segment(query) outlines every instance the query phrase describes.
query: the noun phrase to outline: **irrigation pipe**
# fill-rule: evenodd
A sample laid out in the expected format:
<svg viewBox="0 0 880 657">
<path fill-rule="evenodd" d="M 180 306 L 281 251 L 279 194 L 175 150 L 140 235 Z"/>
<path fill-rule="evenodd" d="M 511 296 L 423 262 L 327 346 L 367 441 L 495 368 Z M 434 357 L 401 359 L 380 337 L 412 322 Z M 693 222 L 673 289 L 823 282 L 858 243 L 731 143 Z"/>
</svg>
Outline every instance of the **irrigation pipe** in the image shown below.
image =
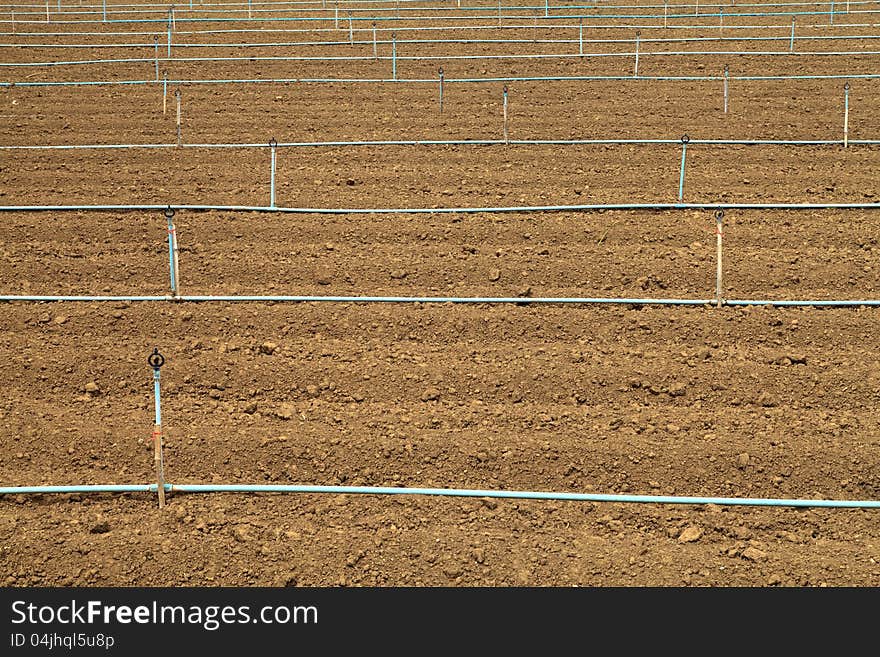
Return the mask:
<svg viewBox="0 0 880 657">
<path fill-rule="evenodd" d="M 164 491 L 172 493 L 278 493 L 318 494 L 397 495 L 515 499 L 625 503 L 742 506 L 821 508 L 851 508 L 874 509 L 880 508 L 880 500 L 853 500 L 713 497 L 579 493 L 509 490 L 352 486 L 306 485 L 191 484 L 164 484 Z M 0 488 L 0 494 L 7 495 L 26 494 L 116 492 L 156 492 L 159 488 L 154 484 L 129 486 L 28 486 Z"/>
<path fill-rule="evenodd" d="M 18 494 L 57 494 L 92 493 L 121 493 L 144 492 L 156 492 L 156 484 L 151 485 L 78 485 L 42 486 L 0 487 L 0 494 L 5 494 L 9 495 Z"/>
<path fill-rule="evenodd" d="M 677 19 L 708 18 L 718 18 L 725 16 L 729 19 L 790 17 L 795 16 L 833 16 L 835 12 L 820 9 L 813 11 L 786 11 L 724 12 L 723 5 L 716 5 L 720 9 L 695 16 L 693 12 L 657 14 L 651 13 L 620 13 L 582 14 L 562 13 L 544 17 L 553 20 L 567 20 L 585 17 L 595 21 L 615 21 L 624 19 L 647 20 Z M 367 15 L 354 17 L 353 20 L 412 21 L 460 21 L 497 20 L 497 6 L 483 6 L 454 8 L 421 6 L 413 8 L 401 8 L 405 12 L 436 12 L 432 15 L 409 15 L 401 17 L 396 15 L 397 8 L 350 8 L 351 12 L 358 12 Z M 200 10 L 201 17 L 192 16 L 176 18 L 177 22 L 197 23 L 214 22 L 237 22 L 245 19 L 240 16 L 222 16 L 226 14 L 241 14 L 242 8 L 232 10 Z M 132 24 L 165 22 L 165 18 L 122 18 L 106 19 L 93 19 L 55 20 L 54 24 L 102 24 L 108 22 L 119 24 Z M 323 15 L 295 16 L 272 16 L 247 18 L 248 22 L 294 22 L 307 23 L 326 22 L 329 18 Z M 124 15 L 167 15 L 167 6 L 149 10 L 115 12 Z M 857 9 L 848 13 L 857 16 L 880 13 L 880 9 Z M 568 11 L 578 9 L 594 9 L 595 6 L 555 6 L 551 8 Z M 511 19 L 535 19 L 534 15 L 508 13 L 507 17 Z M 99 12 L 80 12 L 68 11 L 61 14 L 94 16 Z M 19 16 L 42 17 L 43 13 L 38 11 L 20 13 Z M 538 7 L 509 7 L 514 11 L 520 9 L 533 12 Z M 20 20 L 21 23 L 42 23 L 46 21 L 38 20 Z M 683 5 L 675 5 L 674 9 L 681 9 Z M 305 13 L 293 10 L 286 13 Z M 258 10 L 266 14 L 272 10 Z M 375 15 L 378 13 L 390 14 L 386 16 Z M 113 12 L 107 11 L 107 17 L 111 16 Z M 444 15 L 438 12 L 453 12 Z M 620 9 L 633 9 L 627 6 Z M 836 12 L 843 15 L 847 12 Z M 315 10 L 308 10 L 313 14 Z"/>
<path fill-rule="evenodd" d="M 229 148 L 235 149 L 266 148 L 266 143 L 183 143 L 179 146 L 175 143 L 107 144 L 43 145 L 0 145 L 0 150 L 106 150 L 184 148 L 196 149 Z M 464 139 L 460 140 L 379 140 L 345 141 L 276 142 L 276 147 L 296 148 L 301 147 L 369 147 L 394 146 L 493 146 L 506 144 L 503 139 L 489 140 Z M 622 139 L 529 139 L 509 140 L 508 144 L 517 145 L 625 145 L 680 144 L 680 139 Z M 840 140 L 780 140 L 758 139 L 691 139 L 689 144 L 718 145 L 732 145 L 809 146 L 840 146 Z M 880 140 L 868 139 L 849 139 L 849 145 L 880 145 Z"/>
<path fill-rule="evenodd" d="M 739 3 L 738 7 L 743 8 L 815 7 L 834 6 L 833 0 L 817 0 L 812 2 Z M 253 2 L 254 7 L 262 6 L 282 8 L 317 10 L 318 0 L 271 0 L 264 2 Z M 505 8 L 523 10 L 543 10 L 565 8 L 574 8 L 595 9 L 597 5 L 550 5 L 546 2 L 540 5 L 510 5 Z M 655 3 L 647 4 L 612 4 L 603 4 L 604 9 L 656 9 L 665 5 Z M 168 4 L 158 3 L 129 4 L 121 3 L 112 5 L 116 10 L 131 9 L 166 8 Z M 347 0 L 347 5 L 369 5 L 369 9 L 375 9 L 377 5 L 390 5 L 393 0 Z M 200 2 L 200 8 L 211 7 L 237 7 L 239 12 L 243 6 L 243 2 Z M 42 4 L 0 4 L 0 8 L 25 8 L 42 9 Z M 852 0 L 846 6 L 854 6 L 875 4 L 874 0 Z M 395 8 L 402 4 L 416 4 L 424 0 L 394 0 Z M 78 4 L 77 9 L 95 9 L 104 6 L 92 4 Z M 473 6 L 462 9 L 487 10 L 493 7 Z M 682 1 L 678 6 L 683 8 L 695 6 Z M 710 3 L 705 6 L 716 6 Z"/>
<path fill-rule="evenodd" d="M 680 306 L 759 306 L 792 307 L 880 307 L 880 300 L 875 299 L 821 300 L 781 300 L 777 299 L 723 300 L 718 304 L 716 299 L 580 297 L 441 297 L 419 296 L 306 296 L 284 295 L 177 295 L 132 296 L 120 295 L 0 295 L 0 302 L 33 302 L 42 303 L 75 302 L 183 302 L 206 303 L 216 302 L 233 303 L 402 303 L 469 304 L 509 304 L 524 305 L 539 304 L 580 305 L 595 304 Z"/>
<path fill-rule="evenodd" d="M 539 25 L 532 24 L 474 25 L 435 26 L 430 25 L 377 27 L 377 32 L 393 31 L 402 32 L 434 32 L 491 30 L 496 31 L 525 30 L 542 30 L 551 31 L 569 29 L 579 29 L 579 24 L 543 23 Z M 339 29 L 314 27 L 304 28 L 282 28 L 238 28 L 191 30 L 177 30 L 179 36 L 189 35 L 240 34 L 258 33 L 262 35 L 277 33 L 287 34 L 300 33 L 338 33 Z M 101 37 L 118 36 L 152 36 L 158 33 L 154 31 L 129 31 L 116 32 L 112 31 L 20 32 L 0 32 L 4 36 L 37 36 L 46 37 L 97 36 Z M 608 25 L 590 24 L 586 27 L 591 30 L 626 30 L 633 29 L 656 30 L 664 34 L 668 34 L 676 30 L 705 30 L 707 25 L 677 25 L 665 27 L 661 25 Z M 729 25 L 724 28 L 729 31 L 742 30 L 778 30 L 784 28 L 789 29 L 787 24 L 761 25 Z M 866 23 L 864 24 L 849 24 L 845 27 L 879 27 L 879 23 Z M 829 28 L 827 24 L 802 24 L 800 28 Z M 833 35 L 826 36 L 800 36 L 796 39 L 827 38 L 838 38 Z M 704 38 L 723 40 L 737 38 L 720 36 Z M 839 38 L 848 38 L 847 34 Z M 853 37 L 860 38 L 861 34 Z"/>
<path fill-rule="evenodd" d="M 174 204 L 38 205 L 16 205 L 0 206 L 0 212 L 53 212 L 76 211 L 135 211 L 164 210 L 168 207 L 179 210 L 302 214 L 344 215 L 349 214 L 449 214 L 581 211 L 637 210 L 713 210 L 718 209 L 771 210 L 812 210 L 837 209 L 880 210 L 880 202 L 794 203 L 775 202 L 767 203 L 672 203 L 655 202 L 647 203 L 592 204 L 527 206 L 404 208 L 316 208 L 269 206 Z"/>
<path fill-rule="evenodd" d="M 319 62 L 324 63 L 369 61 L 394 59 L 413 62 L 442 60 L 459 61 L 516 60 L 547 60 L 589 58 L 628 58 L 636 56 L 636 60 L 646 57 L 689 56 L 701 57 L 714 55 L 725 56 L 755 56 L 814 57 L 863 56 L 880 55 L 880 51 L 798 51 L 794 53 L 787 51 L 643 51 L 637 48 L 634 52 L 592 53 L 515 54 L 487 55 L 397 55 L 393 57 L 366 55 L 338 56 L 250 56 L 224 57 L 179 57 L 159 59 L 165 62 L 172 61 L 181 63 L 208 62 Z M 156 59 L 152 57 L 34 62 L 0 62 L 0 67 L 14 68 L 33 67 L 55 67 L 106 64 L 153 63 Z M 391 44 L 396 50 L 396 43 Z M 639 77 L 636 70 L 635 78 Z"/>
<path fill-rule="evenodd" d="M 475 45 L 497 44 L 501 45 L 518 44 L 576 44 L 580 45 L 619 44 L 633 43 L 633 39 L 421 39 L 399 39 L 398 44 L 436 45 L 440 44 Z M 248 48 L 275 48 L 352 45 L 351 41 L 320 40 L 318 41 L 264 42 L 199 43 L 174 43 L 175 48 L 227 48 L 231 49 Z M 683 37 L 651 38 L 641 39 L 641 43 L 698 43 L 768 41 L 784 41 L 791 44 L 791 37 L 763 36 L 723 36 L 721 37 Z M 148 48 L 155 44 L 147 43 L 64 44 L 37 43 L 0 43 L 0 48 L 35 49 L 81 49 L 126 48 L 135 49 Z M 849 40 L 856 41 L 880 39 L 880 35 L 816 35 L 795 37 L 795 41 Z M 354 42 L 363 45 L 372 45 L 372 40 Z M 376 44 L 386 44 L 391 42 L 380 38 Z M 68 33 L 58 33 L 57 36 L 66 36 Z M 578 56 L 589 56 L 579 51 Z M 862 51 L 854 51 L 853 54 L 862 54 Z M 354 31 L 369 32 L 367 29 Z M 105 36 L 101 32 L 95 36 Z M 176 32 L 179 36 L 186 33 Z"/>
<path fill-rule="evenodd" d="M 522 76 L 467 78 L 447 78 L 446 83 L 540 82 L 566 81 L 624 81 L 639 82 L 658 81 L 681 82 L 696 82 L 717 81 L 723 78 L 718 75 L 690 76 L 650 76 L 640 75 L 637 79 L 630 75 L 586 75 L 582 76 Z M 352 83 L 381 84 L 390 83 L 437 84 L 437 78 L 263 78 L 241 79 L 186 79 L 168 80 L 169 83 L 183 85 L 208 84 L 254 84 L 261 83 L 280 84 L 303 83 Z M 137 80 L 56 81 L 36 81 L 0 82 L 0 87 L 35 87 L 124 86 L 152 85 L 157 83 L 152 79 Z M 824 80 L 833 79 L 879 79 L 880 74 L 816 74 L 814 75 L 773 75 L 731 76 L 729 80 L 752 81 Z"/>
</svg>

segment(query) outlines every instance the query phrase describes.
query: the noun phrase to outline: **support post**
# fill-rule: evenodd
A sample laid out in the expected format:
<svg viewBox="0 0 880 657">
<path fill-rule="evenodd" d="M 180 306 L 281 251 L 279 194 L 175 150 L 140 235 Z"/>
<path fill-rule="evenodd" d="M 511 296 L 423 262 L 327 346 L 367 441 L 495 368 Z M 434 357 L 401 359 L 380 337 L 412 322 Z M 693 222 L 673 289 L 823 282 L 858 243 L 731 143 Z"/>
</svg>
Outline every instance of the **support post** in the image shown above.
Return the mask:
<svg viewBox="0 0 880 657">
<path fill-rule="evenodd" d="M 173 297 L 179 297 L 179 280 L 178 251 L 176 230 L 173 220 L 175 213 L 172 207 L 168 206 L 164 212 L 167 222 L 169 257 L 169 266 L 171 290 Z"/>
<path fill-rule="evenodd" d="M 148 358 L 148 362 L 153 371 L 155 414 L 155 425 L 152 433 L 155 475 L 157 483 L 158 505 L 160 509 L 165 507 L 165 491 L 162 424 L 161 413 L 160 388 L 160 368 L 164 365 L 165 359 L 163 355 L 159 353 L 158 348 L 154 348 L 153 352 Z"/>
<path fill-rule="evenodd" d="M 640 35 L 640 31 L 638 29 L 635 36 L 635 57 L 634 72 L 633 77 L 638 79 L 639 61 Z"/>
<path fill-rule="evenodd" d="M 177 145 L 178 147 L 182 145 L 181 120 L 181 93 L 178 88 L 175 92 L 177 110 L 176 117 L 176 127 Z"/>
<path fill-rule="evenodd" d="M 503 132 L 505 144 L 506 146 L 509 142 L 508 129 L 508 87 L 505 85 L 503 88 Z"/>
<path fill-rule="evenodd" d="M 276 165 L 276 158 L 277 140 L 273 137 L 269 142 L 271 154 L 270 177 L 270 208 L 276 208 L 275 200 L 276 196 L 275 191 Z"/>
<path fill-rule="evenodd" d="M 843 142 L 844 148 L 848 148 L 848 136 L 849 102 L 849 94 L 850 86 L 848 82 L 844 86 L 844 112 L 843 135 Z"/>
<path fill-rule="evenodd" d="M 441 66 L 439 69 L 439 110 L 442 115 L 443 109 L 444 82 L 444 71 Z"/>
<path fill-rule="evenodd" d="M 721 308 L 723 304 L 723 282 L 722 251 L 723 229 L 723 220 L 724 214 L 723 210 L 719 209 L 715 211 L 716 229 L 716 307 Z"/>
<path fill-rule="evenodd" d="M 729 101 L 729 66 L 725 65 L 723 72 L 723 109 L 724 113 L 728 113 Z"/>
<path fill-rule="evenodd" d="M 686 154 L 689 136 L 684 134 L 681 138 L 682 150 L 679 185 L 678 198 L 679 202 L 683 200 L 683 196 L 685 177 Z"/>
<path fill-rule="evenodd" d="M 579 55 L 583 56 L 584 52 L 583 47 L 583 20 L 581 17 L 579 24 Z"/>
</svg>

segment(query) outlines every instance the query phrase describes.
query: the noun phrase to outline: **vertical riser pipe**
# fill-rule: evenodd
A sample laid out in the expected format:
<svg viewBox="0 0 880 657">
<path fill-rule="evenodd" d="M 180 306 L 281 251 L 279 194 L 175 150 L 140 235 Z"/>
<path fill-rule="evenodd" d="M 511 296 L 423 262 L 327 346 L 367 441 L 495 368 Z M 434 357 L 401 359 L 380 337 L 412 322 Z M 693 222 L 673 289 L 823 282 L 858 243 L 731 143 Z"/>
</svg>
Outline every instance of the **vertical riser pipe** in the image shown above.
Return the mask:
<svg viewBox="0 0 880 657">
<path fill-rule="evenodd" d="M 176 106 L 177 110 L 176 115 L 176 130 L 177 146 L 182 146 L 181 118 L 181 94 L 179 90 L 175 90 Z"/>
<path fill-rule="evenodd" d="M 723 267 L 722 263 L 723 233 L 723 222 L 724 212 L 718 209 L 715 214 L 716 224 L 716 307 L 721 308 L 723 304 Z"/>
<path fill-rule="evenodd" d="M 504 86 L 503 91 L 503 134 L 505 145 L 509 144 L 508 121 L 508 90 L 507 86 Z"/>
<path fill-rule="evenodd" d="M 274 137 L 269 141 L 271 162 L 270 163 L 270 207 L 276 207 L 276 156 L 277 142 Z"/>
<path fill-rule="evenodd" d="M 154 465 L 157 484 L 158 507 L 163 509 L 165 505 L 165 485 L 163 455 L 163 444 L 160 389 L 160 369 L 166 360 L 156 348 L 153 352 L 148 358 L 148 362 L 153 371 L 155 414 L 155 424 L 152 436 Z"/>
<path fill-rule="evenodd" d="M 681 138 L 682 149 L 679 184 L 678 197 L 679 202 L 683 201 L 683 196 L 685 179 L 686 157 L 687 147 L 689 140 L 689 136 L 685 135 Z"/>
<path fill-rule="evenodd" d="M 635 55 L 634 72 L 633 77 L 638 79 L 639 71 L 639 61 L 640 39 L 640 32 L 637 30 L 635 40 Z"/>
<path fill-rule="evenodd" d="M 723 109 L 724 113 L 728 113 L 729 105 L 729 69 L 727 65 L 725 65 L 723 73 Z"/>
</svg>

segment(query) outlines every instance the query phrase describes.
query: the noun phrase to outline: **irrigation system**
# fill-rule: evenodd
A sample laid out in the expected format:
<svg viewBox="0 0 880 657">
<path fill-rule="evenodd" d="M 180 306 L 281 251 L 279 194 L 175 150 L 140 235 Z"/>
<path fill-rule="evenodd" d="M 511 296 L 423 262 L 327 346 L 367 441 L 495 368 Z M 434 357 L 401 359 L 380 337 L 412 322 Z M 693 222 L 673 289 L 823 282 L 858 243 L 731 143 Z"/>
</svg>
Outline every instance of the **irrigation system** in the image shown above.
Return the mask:
<svg viewBox="0 0 880 657">
<path fill-rule="evenodd" d="M 843 139 L 517 139 L 508 134 L 507 85 L 503 95 L 503 139 L 293 141 L 188 143 L 182 139 L 180 89 L 176 89 L 176 143 L 0 144 L 1 151 L 202 148 L 270 148 L 268 205 L 154 204 L 12 204 L 0 207 L 0 213 L 123 212 L 162 212 L 167 222 L 170 293 L 158 295 L 0 295 L 0 302 L 259 302 L 551 304 L 611 304 L 733 307 L 751 305 L 830 307 L 880 306 L 880 299 L 729 299 L 724 295 L 722 225 L 725 210 L 811 211 L 815 210 L 878 211 L 880 202 L 791 202 L 691 203 L 684 201 L 687 149 L 697 144 L 848 147 L 880 145 L 880 140 L 849 138 L 850 87 L 854 81 L 880 79 L 880 70 L 854 65 L 880 57 L 880 2 L 833 0 L 810 2 L 680 2 L 635 0 L 630 4 L 451 0 L 430 5 L 422 0 L 314 0 L 219 2 L 184 0 L 181 4 L 52 1 L 0 4 L 0 57 L 14 54 L 15 60 L 0 61 L 1 88 L 161 85 L 165 114 L 169 84 L 401 83 L 438 85 L 441 112 L 445 83 L 622 81 L 723 82 L 725 114 L 730 81 L 847 80 L 842 92 Z M 288 215 L 470 214 L 615 211 L 713 211 L 717 223 L 716 288 L 711 298 L 693 298 L 215 295 L 183 295 L 175 212 L 215 211 Z M 589 144 L 678 144 L 682 147 L 677 202 L 468 207 L 291 207 L 276 204 L 276 157 L 278 148 L 477 145 L 482 147 Z M 155 420 L 152 436 L 156 482 L 136 485 L 2 486 L 0 495 L 155 493 L 161 508 L 167 495 L 210 493 L 404 495 L 628 503 L 878 509 L 880 501 L 674 496 L 410 487 L 167 483 L 164 468 L 159 376 L 164 358 L 156 348 L 147 359 L 153 373 Z M 316 67 L 317 74 L 260 77 L 247 73 L 251 63 Z M 533 64 L 534 74 L 472 74 L 465 68 L 471 63 Z M 721 60 L 715 73 L 668 74 L 658 67 L 646 73 L 643 65 L 678 67 L 683 62 L 700 62 Z M 840 72 L 802 73 L 799 66 L 817 57 L 840 63 Z M 577 74 L 541 71 L 541 65 L 577 62 Z M 589 69 L 602 61 L 621 61 L 621 72 Z M 371 75 L 340 75 L 339 64 L 361 71 L 372 61 Z M 99 67 L 98 79 L 73 78 L 82 68 Z M 95 51 L 95 57 L 67 57 L 56 53 L 84 49 Z M 747 57 L 750 65 L 733 71 L 726 59 L 737 62 Z M 209 65 L 223 65 L 223 77 L 212 77 Z M 427 65 L 438 71 L 436 77 L 418 73 Z M 66 79 L 45 79 L 48 71 L 59 71 Z M 229 67 L 241 67 L 246 72 L 229 78 Z M 417 74 L 401 74 L 400 63 L 413 68 Z M 450 76 L 448 65 L 458 66 L 460 72 Z M 762 62 L 781 65 L 770 71 Z"/>
</svg>

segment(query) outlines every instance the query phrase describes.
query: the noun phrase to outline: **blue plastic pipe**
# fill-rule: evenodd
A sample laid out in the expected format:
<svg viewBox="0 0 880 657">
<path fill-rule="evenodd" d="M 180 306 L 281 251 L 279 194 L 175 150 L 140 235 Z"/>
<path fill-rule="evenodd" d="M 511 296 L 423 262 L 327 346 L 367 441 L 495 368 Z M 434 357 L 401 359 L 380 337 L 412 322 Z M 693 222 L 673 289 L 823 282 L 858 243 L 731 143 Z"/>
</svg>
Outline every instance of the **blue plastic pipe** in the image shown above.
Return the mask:
<svg viewBox="0 0 880 657">
<path fill-rule="evenodd" d="M 374 140 L 277 142 L 276 147 L 350 147 L 369 146 L 443 146 L 447 145 L 480 146 L 505 145 L 504 139 L 450 139 L 448 140 Z M 679 144 L 681 139 L 643 138 L 628 138 L 592 139 L 510 139 L 508 143 L 518 145 L 634 145 Z M 132 143 L 128 144 L 88 144 L 0 145 L 0 150 L 90 150 L 160 149 L 177 147 L 177 143 Z M 694 144 L 719 145 L 811 146 L 839 145 L 839 140 L 818 140 L 724 139 L 692 139 L 688 142 Z M 206 142 L 181 144 L 180 148 L 265 148 L 265 143 L 239 142 L 235 143 Z M 848 143 L 860 145 L 880 145 L 880 139 L 852 139 Z"/>
<path fill-rule="evenodd" d="M 592 204 L 527 206 L 509 206 L 413 208 L 326 208 L 280 207 L 229 205 L 173 204 L 173 208 L 196 211 L 250 212 L 269 213 L 346 215 L 345 214 L 448 214 L 546 212 L 569 211 L 656 210 L 713 210 L 717 209 L 770 210 L 802 210 L 845 209 L 880 210 L 880 202 L 770 203 L 673 203 L 655 202 L 647 203 Z M 122 211 L 163 210 L 167 205 L 149 204 L 94 204 L 90 205 L 18 205 L 0 206 L 0 212 Z"/>
<path fill-rule="evenodd" d="M 160 428 L 161 425 L 161 410 L 160 387 L 160 368 L 154 366 L 153 371 L 154 388 L 155 410 L 155 425 Z"/>
<path fill-rule="evenodd" d="M 680 172 L 679 188 L 678 193 L 678 200 L 682 202 L 683 195 L 685 176 L 686 153 L 687 145 L 689 141 L 689 137 L 685 135 L 681 138 L 682 150 Z"/>
<path fill-rule="evenodd" d="M 276 207 L 275 199 L 276 197 L 275 190 L 276 166 L 276 154 L 277 142 L 274 137 L 269 142 L 271 153 L 270 176 L 270 207 Z"/>
<path fill-rule="evenodd" d="M 30 486 L 0 487 L 0 494 L 54 494 L 77 493 L 114 493 L 137 492 L 156 492 L 156 484 L 153 485 L 81 485 L 59 486 Z"/>
<path fill-rule="evenodd" d="M 224 485 L 176 484 L 171 486 L 171 492 L 199 493 L 216 492 L 254 493 L 313 493 L 387 495 L 412 495 L 462 497 L 486 497 L 491 498 L 632 503 L 764 506 L 855 508 L 880 508 L 880 500 L 826 500 L 763 498 L 707 497 L 640 495 L 549 492 L 533 491 L 429 488 L 350 486 L 292 485 L 260 485 L 230 484 Z"/>
<path fill-rule="evenodd" d="M 856 500 L 712 497 L 577 493 L 509 490 L 352 486 L 294 485 L 202 484 L 165 484 L 162 488 L 167 492 L 190 493 L 288 493 L 313 494 L 404 495 L 567 501 L 666 504 L 783 507 L 842 508 L 880 509 L 880 500 Z M 105 492 L 157 492 L 157 484 L 145 485 L 28 486 L 12 487 L 0 487 L 0 494 L 98 493 Z"/>
<path fill-rule="evenodd" d="M 271 295 L 183 295 L 179 296 L 69 295 L 0 295 L 0 302 L 160 302 L 173 300 L 177 302 L 292 302 L 371 303 L 510 304 L 607 304 L 699 306 L 716 304 L 718 299 L 652 298 L 577 297 L 440 297 L 416 296 L 323 296 Z M 723 306 L 767 306 L 840 307 L 880 307 L 880 299 L 787 300 L 769 299 L 734 300 L 722 300 Z"/>
</svg>

